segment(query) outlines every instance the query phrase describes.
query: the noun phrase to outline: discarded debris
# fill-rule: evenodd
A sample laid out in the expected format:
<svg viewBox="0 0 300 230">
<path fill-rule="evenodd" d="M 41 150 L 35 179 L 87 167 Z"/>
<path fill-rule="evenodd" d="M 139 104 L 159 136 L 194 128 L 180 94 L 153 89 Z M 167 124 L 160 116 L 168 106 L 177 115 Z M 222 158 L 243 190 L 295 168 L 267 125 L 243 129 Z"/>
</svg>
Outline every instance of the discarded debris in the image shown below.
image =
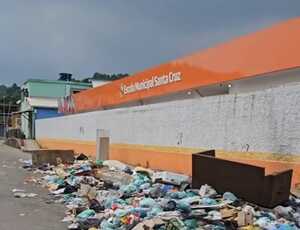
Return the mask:
<svg viewBox="0 0 300 230">
<path fill-rule="evenodd" d="M 38 194 L 32 193 L 27 193 L 24 189 L 20 189 L 14 188 L 16 189 L 12 189 L 12 192 L 15 198 L 33 198 L 37 196 L 38 196 Z"/>
<path fill-rule="evenodd" d="M 15 193 L 21 192 L 25 192 L 25 190 L 23 189 L 13 189 L 12 192 Z"/>
<path fill-rule="evenodd" d="M 33 198 L 39 195 L 35 194 L 36 193 L 28 193 L 16 192 L 15 194 L 14 192 L 14 197 L 19 198 Z"/>
<path fill-rule="evenodd" d="M 158 172 L 139 167 L 133 168 L 120 162 L 114 161 L 95 162 L 88 159 L 84 155 L 80 155 L 73 164 L 44 165 L 38 168 L 24 167 L 38 173 L 42 176 L 30 182 L 39 183 L 49 189 L 50 196 L 53 201 L 65 204 L 66 208 L 66 215 L 61 221 L 69 223 L 68 229 L 87 229 L 93 230 L 102 229 L 106 230 L 123 229 L 143 230 L 148 229 L 168 230 L 191 229 L 243 229 L 247 230 L 258 229 L 270 229 L 275 230 L 296 229 L 300 228 L 300 199 L 293 196 L 289 201 L 272 210 L 250 205 L 229 191 L 219 195 L 214 188 L 209 185 L 203 185 L 198 189 L 190 189 L 190 178 L 184 175 L 167 172 Z M 16 197 L 31 196 L 20 189 L 14 189 L 13 192 Z"/>
<path fill-rule="evenodd" d="M 78 161 L 83 160 L 88 160 L 88 158 L 85 154 L 81 153 L 80 155 L 76 157 L 77 162 Z"/>
<path fill-rule="evenodd" d="M 166 183 L 177 185 L 179 186 L 180 185 L 183 183 L 188 182 L 189 178 L 188 176 L 175 173 L 167 172 L 155 172 L 153 176 L 153 181 L 160 181 Z"/>
</svg>

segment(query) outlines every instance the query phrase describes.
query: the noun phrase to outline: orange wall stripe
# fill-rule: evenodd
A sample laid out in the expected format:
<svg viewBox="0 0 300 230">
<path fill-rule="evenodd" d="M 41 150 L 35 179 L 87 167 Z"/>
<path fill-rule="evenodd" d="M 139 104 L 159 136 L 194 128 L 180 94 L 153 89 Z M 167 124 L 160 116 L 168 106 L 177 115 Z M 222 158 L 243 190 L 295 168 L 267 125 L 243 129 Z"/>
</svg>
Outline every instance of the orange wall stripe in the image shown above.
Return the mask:
<svg viewBox="0 0 300 230">
<path fill-rule="evenodd" d="M 126 144 L 111 144 L 110 149 L 110 159 L 118 160 L 131 165 L 137 165 L 158 170 L 164 170 L 191 175 L 192 171 L 192 153 L 200 151 L 204 149 L 190 148 L 164 147 L 160 146 L 135 145 Z M 217 156 L 222 158 L 263 167 L 265 167 L 267 174 L 288 169 L 293 169 L 292 185 L 300 184 L 300 157 L 298 156 L 287 154 L 262 153 L 227 152 L 219 150 L 217 152 Z M 38 142 L 43 148 L 54 149 L 72 149 L 77 153 L 83 153 L 93 157 L 95 157 L 96 143 L 92 141 L 64 140 L 57 139 L 39 139 Z"/>
</svg>

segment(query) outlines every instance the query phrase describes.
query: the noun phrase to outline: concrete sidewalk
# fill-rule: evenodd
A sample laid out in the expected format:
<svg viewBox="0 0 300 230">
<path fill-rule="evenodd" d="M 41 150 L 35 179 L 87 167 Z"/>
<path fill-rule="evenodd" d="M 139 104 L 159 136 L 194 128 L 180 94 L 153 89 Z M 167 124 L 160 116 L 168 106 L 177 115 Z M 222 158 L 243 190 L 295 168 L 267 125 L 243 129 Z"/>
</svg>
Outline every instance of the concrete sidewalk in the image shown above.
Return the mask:
<svg viewBox="0 0 300 230">
<path fill-rule="evenodd" d="M 30 155 L 5 145 L 0 140 L 0 230 L 60 230 L 67 229 L 67 226 L 60 221 L 64 216 L 64 206 L 57 204 L 47 204 L 46 201 L 48 200 L 47 190 L 40 187 L 32 183 L 24 184 L 24 179 L 32 174 L 21 168 L 20 158 L 25 159 L 30 159 Z M 14 198 L 12 191 L 13 188 L 24 189 L 28 192 L 38 193 L 38 197 L 32 198 Z"/>
</svg>

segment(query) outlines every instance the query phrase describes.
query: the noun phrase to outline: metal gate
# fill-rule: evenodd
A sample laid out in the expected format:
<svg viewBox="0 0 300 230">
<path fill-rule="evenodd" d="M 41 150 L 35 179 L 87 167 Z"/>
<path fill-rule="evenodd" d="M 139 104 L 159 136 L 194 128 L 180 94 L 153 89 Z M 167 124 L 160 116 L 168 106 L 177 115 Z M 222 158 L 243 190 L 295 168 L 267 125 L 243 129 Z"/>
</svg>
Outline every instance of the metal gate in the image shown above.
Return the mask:
<svg viewBox="0 0 300 230">
<path fill-rule="evenodd" d="M 0 124 L 0 138 L 4 138 L 5 136 L 5 128 L 3 124 Z"/>
</svg>

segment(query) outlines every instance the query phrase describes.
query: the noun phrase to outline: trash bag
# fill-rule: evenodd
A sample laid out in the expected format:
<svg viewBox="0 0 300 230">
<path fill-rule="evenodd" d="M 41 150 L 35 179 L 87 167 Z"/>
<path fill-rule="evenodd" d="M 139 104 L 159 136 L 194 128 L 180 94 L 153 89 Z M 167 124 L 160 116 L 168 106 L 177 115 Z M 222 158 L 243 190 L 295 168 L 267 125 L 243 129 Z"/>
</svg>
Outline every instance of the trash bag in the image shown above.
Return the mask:
<svg viewBox="0 0 300 230">
<path fill-rule="evenodd" d="M 134 185 L 132 184 L 127 185 L 121 186 L 120 191 L 122 193 L 122 197 L 126 197 L 130 196 L 133 193 L 137 192 L 138 188 Z"/>
<path fill-rule="evenodd" d="M 147 213 L 147 217 L 150 218 L 156 217 L 157 215 L 163 211 L 160 207 L 156 206 L 154 206 L 154 207 L 150 209 L 151 210 Z"/>
<path fill-rule="evenodd" d="M 166 192 L 165 192 L 161 189 L 161 185 L 159 184 L 153 184 L 155 185 L 151 185 L 153 186 L 149 188 L 149 194 L 151 198 L 157 198 L 162 197 L 164 196 Z"/>
<path fill-rule="evenodd" d="M 96 211 L 94 212 L 98 213 L 105 210 L 105 207 L 99 203 L 96 199 L 94 199 L 90 201 L 90 205 L 89 207 L 90 209 Z"/>
<path fill-rule="evenodd" d="M 233 202 L 237 201 L 238 199 L 233 193 L 229 192 L 225 192 L 223 195 L 223 199 L 226 200 Z"/>
<path fill-rule="evenodd" d="M 176 209 L 179 210 L 184 213 L 190 213 L 191 211 L 191 207 L 189 203 L 188 202 L 180 201 L 179 201 L 176 206 Z"/>
<path fill-rule="evenodd" d="M 81 161 L 84 160 L 88 160 L 88 158 L 85 154 L 81 153 L 80 155 L 76 157 L 76 160 L 80 161 L 81 159 Z"/>
<path fill-rule="evenodd" d="M 183 191 L 183 192 L 178 191 L 174 192 L 170 191 L 167 193 L 167 196 L 173 199 L 182 199 L 187 197 L 187 193 Z"/>
<path fill-rule="evenodd" d="M 156 206 L 158 206 L 158 205 L 154 199 L 150 198 L 145 198 L 141 200 L 140 203 L 140 207 L 148 208 L 152 208 Z"/>
<path fill-rule="evenodd" d="M 96 212 L 95 211 L 90 209 L 87 209 L 83 211 L 77 215 L 77 218 L 84 219 L 86 219 L 90 217 L 95 216 Z"/>
<path fill-rule="evenodd" d="M 178 218 L 174 218 L 172 219 L 167 223 L 166 230 L 188 230 L 188 229 L 185 225 L 183 221 L 182 221 Z"/>
<path fill-rule="evenodd" d="M 174 200 L 170 200 L 167 199 L 163 200 L 160 204 L 160 205 L 164 212 L 165 211 L 174 211 L 176 208 L 177 204 Z"/>
<path fill-rule="evenodd" d="M 68 194 L 76 192 L 78 189 L 77 187 L 67 184 L 64 190 L 64 194 Z"/>
<path fill-rule="evenodd" d="M 146 183 L 150 183 L 151 181 L 146 175 L 138 173 L 136 173 L 133 177 L 133 185 L 137 186 L 138 187 Z"/>
<path fill-rule="evenodd" d="M 206 184 L 204 186 L 203 184 L 200 188 L 199 193 L 200 197 L 206 197 L 210 198 L 216 195 L 217 195 L 217 193 L 215 189 L 214 189 L 210 186 Z"/>
<path fill-rule="evenodd" d="M 88 230 L 92 228 L 97 228 L 97 230 L 100 225 L 102 220 L 103 219 L 91 218 L 87 218 L 89 219 L 80 220 L 78 221 L 79 227 L 82 230 Z"/>
<path fill-rule="evenodd" d="M 184 223 L 187 228 L 188 229 L 192 229 L 190 230 L 194 229 L 197 229 L 198 227 L 198 223 L 196 219 L 188 219 L 184 220 Z"/>
<path fill-rule="evenodd" d="M 206 205 L 216 205 L 217 203 L 217 201 L 211 198 L 205 197 L 201 199 L 201 204 Z"/>
<path fill-rule="evenodd" d="M 107 230 L 112 230 L 119 229 L 119 224 L 115 222 L 114 223 L 111 219 L 109 220 L 104 220 L 101 222 L 100 229 Z"/>
<path fill-rule="evenodd" d="M 97 167 L 102 167 L 103 165 L 103 161 L 101 160 L 97 160 L 96 159 L 95 164 Z"/>
</svg>

